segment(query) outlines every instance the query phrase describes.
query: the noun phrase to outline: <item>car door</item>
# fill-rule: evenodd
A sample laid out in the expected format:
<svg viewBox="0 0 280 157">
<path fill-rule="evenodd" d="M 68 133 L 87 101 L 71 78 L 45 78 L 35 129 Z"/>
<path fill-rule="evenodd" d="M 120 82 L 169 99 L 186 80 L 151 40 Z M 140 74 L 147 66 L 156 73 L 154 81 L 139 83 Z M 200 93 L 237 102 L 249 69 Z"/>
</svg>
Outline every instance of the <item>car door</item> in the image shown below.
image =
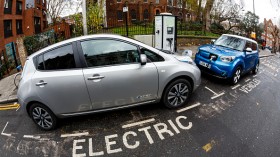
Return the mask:
<svg viewBox="0 0 280 157">
<path fill-rule="evenodd" d="M 70 43 L 53 49 L 46 52 L 36 57 L 36 62 L 37 70 L 34 74 L 32 80 L 33 84 L 36 89 L 37 93 L 41 100 L 41 102 L 50 107 L 53 112 L 60 114 L 79 112 L 84 111 L 91 110 L 91 104 L 86 85 L 84 79 L 82 69 L 77 61 L 78 61 L 78 56 L 73 50 L 76 46 Z"/>
<path fill-rule="evenodd" d="M 245 69 L 243 70 L 247 71 L 253 68 L 254 64 L 253 65 L 254 58 L 254 54 L 255 56 L 256 51 L 248 52 L 246 50 L 247 48 L 251 48 L 253 51 L 253 45 L 252 45 L 253 43 L 249 41 L 246 41 L 245 50 L 246 53 L 244 62 L 245 64 Z"/>
<path fill-rule="evenodd" d="M 140 65 L 140 55 L 138 50 L 138 46 L 127 42 L 114 39 L 106 39 L 95 39 L 83 41 L 80 42 L 81 55 L 87 67 L 83 69 L 84 76 L 93 107 L 95 109 L 102 109 L 146 102 L 153 101 L 157 98 L 158 84 L 158 73 L 156 67 L 153 63 L 148 63 L 145 65 Z"/>
</svg>

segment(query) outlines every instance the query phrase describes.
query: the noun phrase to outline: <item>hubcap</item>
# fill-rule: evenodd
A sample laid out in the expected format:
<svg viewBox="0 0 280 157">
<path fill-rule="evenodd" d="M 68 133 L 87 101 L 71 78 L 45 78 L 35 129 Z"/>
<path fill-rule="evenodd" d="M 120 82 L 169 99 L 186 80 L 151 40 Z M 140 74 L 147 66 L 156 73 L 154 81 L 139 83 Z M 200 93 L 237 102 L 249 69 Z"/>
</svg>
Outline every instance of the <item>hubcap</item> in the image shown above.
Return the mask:
<svg viewBox="0 0 280 157">
<path fill-rule="evenodd" d="M 255 70 L 256 74 L 258 72 L 259 68 L 259 64 L 257 64 Z"/>
<path fill-rule="evenodd" d="M 177 83 L 179 84 L 175 84 L 170 90 L 168 94 L 168 101 L 171 105 L 176 106 L 178 106 L 185 102 L 186 98 L 187 99 L 189 92 L 188 86 L 186 84 L 182 83 Z"/>
<path fill-rule="evenodd" d="M 241 74 L 241 70 L 239 69 L 237 69 L 234 75 L 234 83 L 237 83 L 240 78 Z"/>
<path fill-rule="evenodd" d="M 52 127 L 53 123 L 52 119 L 48 112 L 44 109 L 40 107 L 35 107 L 32 112 L 32 114 L 33 118 L 38 125 L 43 128 L 46 128 L 47 129 Z"/>
</svg>

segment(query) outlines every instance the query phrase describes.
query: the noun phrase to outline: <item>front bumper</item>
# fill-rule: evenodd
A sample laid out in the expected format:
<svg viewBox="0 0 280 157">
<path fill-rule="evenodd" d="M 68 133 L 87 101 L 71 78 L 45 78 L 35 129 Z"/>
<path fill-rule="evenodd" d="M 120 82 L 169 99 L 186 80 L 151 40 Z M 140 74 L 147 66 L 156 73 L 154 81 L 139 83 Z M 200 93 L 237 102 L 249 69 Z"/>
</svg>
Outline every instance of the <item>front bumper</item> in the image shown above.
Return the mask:
<svg viewBox="0 0 280 157">
<path fill-rule="evenodd" d="M 232 71 L 233 67 L 232 63 L 226 63 L 218 60 L 214 61 L 212 61 L 203 57 L 196 53 L 195 62 L 200 69 L 202 71 L 211 75 L 219 78 L 226 79 L 232 77 Z M 209 66 L 209 68 L 201 65 L 200 64 L 201 61 L 208 64 Z"/>
</svg>

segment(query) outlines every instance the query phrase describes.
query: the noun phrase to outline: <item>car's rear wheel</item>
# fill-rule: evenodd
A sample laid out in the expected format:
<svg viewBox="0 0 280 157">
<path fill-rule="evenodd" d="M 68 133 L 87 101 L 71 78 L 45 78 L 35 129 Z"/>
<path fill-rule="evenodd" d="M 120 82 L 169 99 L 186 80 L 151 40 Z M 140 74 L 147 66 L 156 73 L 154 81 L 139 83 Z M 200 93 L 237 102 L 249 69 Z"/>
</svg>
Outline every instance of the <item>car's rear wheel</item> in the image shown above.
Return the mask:
<svg viewBox="0 0 280 157">
<path fill-rule="evenodd" d="M 43 130 L 51 130 L 55 128 L 57 124 L 57 119 L 55 115 L 54 115 L 52 111 L 42 104 L 38 103 L 33 103 L 35 104 L 32 104 L 29 110 L 29 113 L 32 119 L 39 128 Z"/>
<path fill-rule="evenodd" d="M 257 74 L 259 70 L 259 62 L 258 62 L 252 71 L 253 74 Z"/>
<path fill-rule="evenodd" d="M 166 107 L 171 108 L 176 108 L 180 107 L 185 104 L 186 104 L 191 94 L 192 90 L 192 88 L 189 81 L 185 79 L 178 79 L 168 85 L 165 90 L 163 96 L 163 102 Z"/>
<path fill-rule="evenodd" d="M 231 79 L 231 83 L 234 85 L 238 83 L 241 77 L 242 69 L 239 67 L 237 67 L 234 73 L 232 78 Z"/>
</svg>

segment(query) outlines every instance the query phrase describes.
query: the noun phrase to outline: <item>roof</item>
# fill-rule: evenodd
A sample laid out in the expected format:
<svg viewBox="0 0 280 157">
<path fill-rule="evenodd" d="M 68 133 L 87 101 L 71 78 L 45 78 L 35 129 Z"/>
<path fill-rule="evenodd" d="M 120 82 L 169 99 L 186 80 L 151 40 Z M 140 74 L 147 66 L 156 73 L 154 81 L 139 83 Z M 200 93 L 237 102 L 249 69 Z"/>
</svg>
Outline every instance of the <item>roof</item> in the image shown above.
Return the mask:
<svg viewBox="0 0 280 157">
<path fill-rule="evenodd" d="M 257 42 L 251 39 L 244 37 L 236 35 L 228 34 L 222 34 L 224 35 L 238 38 L 252 42 L 257 44 Z"/>
</svg>

